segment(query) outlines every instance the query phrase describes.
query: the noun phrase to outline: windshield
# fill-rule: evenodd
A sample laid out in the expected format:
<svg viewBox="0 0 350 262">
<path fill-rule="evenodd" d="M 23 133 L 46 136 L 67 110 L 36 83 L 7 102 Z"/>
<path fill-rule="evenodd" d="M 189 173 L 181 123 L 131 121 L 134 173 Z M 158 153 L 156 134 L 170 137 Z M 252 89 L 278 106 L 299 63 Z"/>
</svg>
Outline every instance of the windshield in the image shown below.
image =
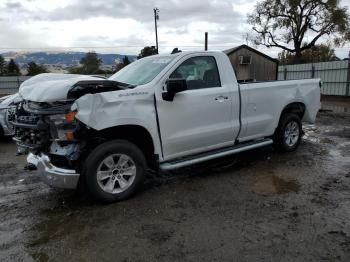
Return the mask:
<svg viewBox="0 0 350 262">
<path fill-rule="evenodd" d="M 136 86 L 146 84 L 153 80 L 176 56 L 156 56 L 154 57 L 150 57 L 138 60 L 132 63 L 126 67 L 122 69 L 115 74 L 108 79 Z"/>
</svg>

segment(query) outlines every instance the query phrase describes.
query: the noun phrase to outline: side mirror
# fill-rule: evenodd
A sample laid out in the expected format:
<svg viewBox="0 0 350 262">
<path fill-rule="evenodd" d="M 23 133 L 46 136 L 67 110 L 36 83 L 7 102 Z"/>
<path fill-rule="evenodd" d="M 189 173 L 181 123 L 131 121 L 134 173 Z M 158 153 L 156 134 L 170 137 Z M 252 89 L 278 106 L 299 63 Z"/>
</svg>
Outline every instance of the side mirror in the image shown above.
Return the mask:
<svg viewBox="0 0 350 262">
<path fill-rule="evenodd" d="M 162 95 L 163 100 L 168 101 L 173 101 L 175 94 L 183 91 L 187 90 L 187 83 L 185 79 L 169 79 L 166 84 L 167 88 L 167 91 L 163 92 Z"/>
</svg>

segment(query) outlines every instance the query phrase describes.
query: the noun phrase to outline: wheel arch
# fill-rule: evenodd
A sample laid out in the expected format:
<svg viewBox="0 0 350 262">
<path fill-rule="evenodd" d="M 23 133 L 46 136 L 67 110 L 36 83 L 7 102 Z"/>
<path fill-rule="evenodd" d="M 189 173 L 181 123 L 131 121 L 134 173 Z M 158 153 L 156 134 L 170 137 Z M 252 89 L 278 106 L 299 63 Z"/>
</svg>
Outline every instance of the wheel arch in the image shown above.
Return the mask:
<svg viewBox="0 0 350 262">
<path fill-rule="evenodd" d="M 148 165 L 153 168 L 155 167 L 158 160 L 158 156 L 155 150 L 155 145 L 151 134 L 145 127 L 138 125 L 122 125 L 118 126 L 112 127 L 93 132 L 95 137 L 104 139 L 105 141 L 117 139 L 122 139 L 130 142 L 134 144 L 139 147 L 144 154 Z"/>
<path fill-rule="evenodd" d="M 306 108 L 305 103 L 298 101 L 293 101 L 284 106 L 280 112 L 278 120 L 276 119 L 274 127 L 274 135 L 281 121 L 283 116 L 288 113 L 292 113 L 297 114 L 301 121 L 302 120 L 306 111 Z"/>
<path fill-rule="evenodd" d="M 279 120 L 280 121 L 283 115 L 287 113 L 293 113 L 299 116 L 300 120 L 302 120 L 304 116 L 306 110 L 306 106 L 303 102 L 299 102 L 300 101 L 296 102 L 292 102 L 286 105 L 282 110 L 280 115 Z"/>
</svg>

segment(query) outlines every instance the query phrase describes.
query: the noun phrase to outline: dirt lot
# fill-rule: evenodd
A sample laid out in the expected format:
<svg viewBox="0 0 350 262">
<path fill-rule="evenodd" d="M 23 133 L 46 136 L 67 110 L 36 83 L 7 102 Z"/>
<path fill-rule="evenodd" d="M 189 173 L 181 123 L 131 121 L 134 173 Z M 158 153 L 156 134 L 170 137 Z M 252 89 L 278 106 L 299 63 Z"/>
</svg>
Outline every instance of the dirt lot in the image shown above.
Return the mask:
<svg viewBox="0 0 350 262">
<path fill-rule="evenodd" d="M 320 113 L 316 126 L 304 126 L 306 133 L 298 151 L 286 154 L 277 154 L 269 147 L 178 172 L 149 179 L 144 191 L 128 201 L 109 205 L 102 205 L 76 193 L 51 189 L 40 182 L 37 175 L 23 170 L 24 157 L 15 157 L 15 146 L 9 142 L 0 142 L 0 261 L 7 261 L 154 261 L 350 261 L 350 115 L 335 115 L 331 113 Z"/>
</svg>

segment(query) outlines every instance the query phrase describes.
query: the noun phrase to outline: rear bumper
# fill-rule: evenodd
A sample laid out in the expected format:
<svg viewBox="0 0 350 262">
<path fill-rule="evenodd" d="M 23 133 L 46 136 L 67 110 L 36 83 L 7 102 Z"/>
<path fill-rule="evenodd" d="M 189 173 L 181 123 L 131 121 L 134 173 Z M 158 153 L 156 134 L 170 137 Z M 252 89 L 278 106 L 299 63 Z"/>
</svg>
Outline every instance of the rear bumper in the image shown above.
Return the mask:
<svg viewBox="0 0 350 262">
<path fill-rule="evenodd" d="M 36 166 L 42 180 L 48 185 L 56 188 L 69 189 L 75 189 L 77 188 L 80 175 L 74 170 L 58 168 L 51 163 L 49 157 L 43 154 L 39 155 L 35 155 L 30 153 L 27 158 L 27 162 Z"/>
</svg>

